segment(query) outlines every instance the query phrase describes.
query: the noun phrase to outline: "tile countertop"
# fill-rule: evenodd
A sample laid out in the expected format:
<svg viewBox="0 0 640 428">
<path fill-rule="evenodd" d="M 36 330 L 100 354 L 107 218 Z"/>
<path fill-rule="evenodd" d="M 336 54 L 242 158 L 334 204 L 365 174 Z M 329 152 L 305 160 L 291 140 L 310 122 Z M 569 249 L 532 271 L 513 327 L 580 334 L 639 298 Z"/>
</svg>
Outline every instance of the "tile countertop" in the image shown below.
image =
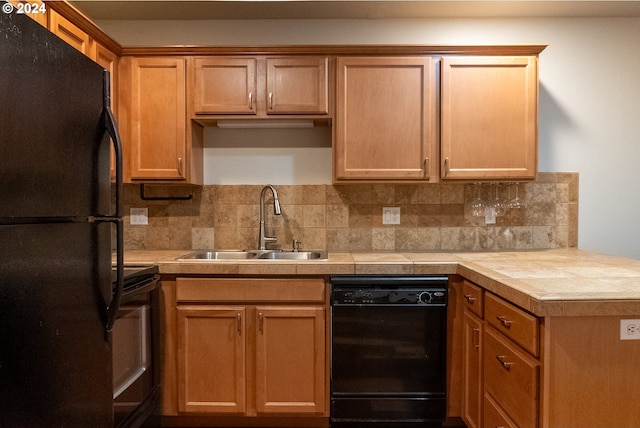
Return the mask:
<svg viewBox="0 0 640 428">
<path fill-rule="evenodd" d="M 376 274 L 458 274 L 538 316 L 580 316 L 605 315 L 640 316 L 640 260 L 614 257 L 577 249 L 559 249 L 527 252 L 419 253 L 330 253 L 327 260 L 308 260 L 302 261 L 280 260 L 241 260 L 196 260 L 180 261 L 176 259 L 191 252 L 186 250 L 127 251 L 124 258 L 127 263 L 158 263 L 161 273 L 176 275 L 184 274 L 283 275 Z"/>
</svg>

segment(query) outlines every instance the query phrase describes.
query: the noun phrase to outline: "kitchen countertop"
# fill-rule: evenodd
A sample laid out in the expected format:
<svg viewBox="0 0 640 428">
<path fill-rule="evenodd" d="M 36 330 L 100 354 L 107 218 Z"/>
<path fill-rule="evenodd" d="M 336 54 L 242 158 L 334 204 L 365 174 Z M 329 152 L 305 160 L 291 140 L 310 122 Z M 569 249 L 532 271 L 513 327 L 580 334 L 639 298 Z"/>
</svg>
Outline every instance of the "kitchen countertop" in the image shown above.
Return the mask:
<svg viewBox="0 0 640 428">
<path fill-rule="evenodd" d="M 161 274 L 172 275 L 200 274 L 205 275 L 318 275 L 343 274 L 458 274 L 474 282 L 538 316 L 594 316 L 607 315 L 640 316 L 640 260 L 614 257 L 578 249 L 557 249 L 525 252 L 503 252 L 441 253 L 435 252 L 413 253 L 329 253 L 328 260 L 305 260 L 301 261 L 283 260 L 175 260 L 191 252 L 187 250 L 130 250 L 125 253 L 125 262 L 130 263 L 158 263 Z"/>
</svg>

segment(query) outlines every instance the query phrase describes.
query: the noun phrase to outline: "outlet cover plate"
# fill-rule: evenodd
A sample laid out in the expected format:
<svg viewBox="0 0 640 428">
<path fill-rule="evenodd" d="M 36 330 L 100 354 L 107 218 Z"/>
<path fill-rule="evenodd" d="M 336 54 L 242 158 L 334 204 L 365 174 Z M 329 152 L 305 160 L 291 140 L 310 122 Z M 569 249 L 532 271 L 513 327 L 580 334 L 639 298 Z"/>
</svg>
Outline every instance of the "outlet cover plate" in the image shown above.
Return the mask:
<svg viewBox="0 0 640 428">
<path fill-rule="evenodd" d="M 620 319 L 620 340 L 640 340 L 640 319 Z"/>
<path fill-rule="evenodd" d="M 382 224 L 389 225 L 400 225 L 400 207 L 383 207 L 382 212 Z"/>
<path fill-rule="evenodd" d="M 130 208 L 130 225 L 148 225 L 148 208 Z"/>
</svg>

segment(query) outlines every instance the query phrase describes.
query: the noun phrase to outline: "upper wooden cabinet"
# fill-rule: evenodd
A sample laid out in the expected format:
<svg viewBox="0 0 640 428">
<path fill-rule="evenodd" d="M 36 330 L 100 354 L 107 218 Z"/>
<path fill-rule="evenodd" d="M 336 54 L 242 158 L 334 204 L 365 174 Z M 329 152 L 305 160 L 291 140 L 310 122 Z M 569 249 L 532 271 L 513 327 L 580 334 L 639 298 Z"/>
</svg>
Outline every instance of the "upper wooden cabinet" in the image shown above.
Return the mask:
<svg viewBox="0 0 640 428">
<path fill-rule="evenodd" d="M 195 57 L 193 74 L 194 84 L 190 93 L 193 105 L 193 116 L 212 115 L 251 115 L 261 117 L 272 115 L 325 115 L 329 113 L 328 78 L 328 56 L 274 57 L 232 57 L 212 56 L 212 57 Z"/>
<path fill-rule="evenodd" d="M 131 152 L 131 179 L 155 178 L 160 179 L 185 179 L 186 143 L 186 87 L 185 76 L 186 62 L 185 58 L 133 58 L 131 70 L 132 85 L 130 146 Z"/>
<path fill-rule="evenodd" d="M 194 85 L 191 95 L 194 105 L 194 114 L 244 114 L 253 115 L 257 113 L 256 103 L 257 91 L 256 73 L 257 65 L 257 59 L 251 58 L 204 57 L 194 59 Z"/>
<path fill-rule="evenodd" d="M 121 133 L 127 147 L 128 161 L 125 170 L 125 181 L 137 182 L 160 180 L 168 182 L 202 184 L 201 128 L 197 125 L 187 127 L 186 94 L 186 79 L 187 57 L 124 57 L 121 61 L 121 98 Z"/>
<path fill-rule="evenodd" d="M 69 44 L 93 60 L 96 58 L 95 51 L 95 44 L 91 36 L 77 26 L 72 22 L 64 17 L 55 10 L 51 9 L 48 11 L 49 17 L 49 30 Z"/>
<path fill-rule="evenodd" d="M 28 1 L 20 0 L 7 0 L 7 2 L 13 6 L 15 11 L 19 14 L 23 14 L 31 18 L 40 24 L 44 27 L 47 27 L 48 21 L 48 12 L 47 5 L 41 0 L 32 0 Z"/>
<path fill-rule="evenodd" d="M 537 56 L 458 56 L 443 58 L 441 72 L 441 175 L 442 179 L 519 180 L 536 179 L 537 172 L 538 73 L 537 72 Z"/>
<path fill-rule="evenodd" d="M 317 114 L 321 115 L 328 114 L 328 57 L 297 57 L 295 58 L 267 58 L 266 63 L 267 105 L 267 114 Z"/>
<path fill-rule="evenodd" d="M 367 180 L 415 180 L 426 181 L 437 179 L 436 165 L 435 122 L 435 82 L 433 61 L 431 57 L 341 57 L 337 59 L 337 96 L 334 150 L 334 181 Z"/>
</svg>

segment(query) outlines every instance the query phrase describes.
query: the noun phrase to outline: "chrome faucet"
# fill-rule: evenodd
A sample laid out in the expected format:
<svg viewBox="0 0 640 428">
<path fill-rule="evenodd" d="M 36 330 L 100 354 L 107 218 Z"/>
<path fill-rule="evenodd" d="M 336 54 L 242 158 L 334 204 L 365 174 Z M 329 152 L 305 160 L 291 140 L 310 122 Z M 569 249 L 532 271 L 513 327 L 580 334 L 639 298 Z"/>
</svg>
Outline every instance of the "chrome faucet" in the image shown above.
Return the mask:
<svg viewBox="0 0 640 428">
<path fill-rule="evenodd" d="M 274 211 L 275 215 L 281 215 L 281 210 L 276 189 L 271 185 L 267 185 L 262 188 L 260 199 L 259 224 L 259 233 L 258 250 L 266 250 L 266 242 L 276 242 L 277 238 L 274 236 L 272 237 L 266 236 L 265 227 L 265 195 L 267 190 L 271 190 L 274 200 L 273 202 L 274 206 Z"/>
</svg>

